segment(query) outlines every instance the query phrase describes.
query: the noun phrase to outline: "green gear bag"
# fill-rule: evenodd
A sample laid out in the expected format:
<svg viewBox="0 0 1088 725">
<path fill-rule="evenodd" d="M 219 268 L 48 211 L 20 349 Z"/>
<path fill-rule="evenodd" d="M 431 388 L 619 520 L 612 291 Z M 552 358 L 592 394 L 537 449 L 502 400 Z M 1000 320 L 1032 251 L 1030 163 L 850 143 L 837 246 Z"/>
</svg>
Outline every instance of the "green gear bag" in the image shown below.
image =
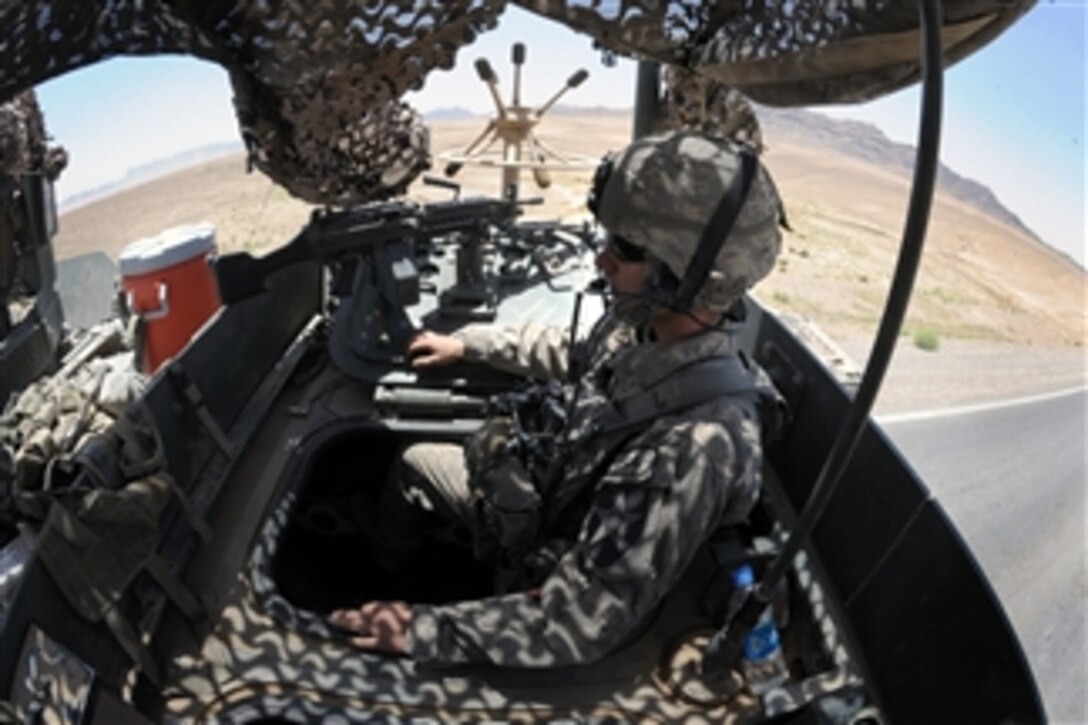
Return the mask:
<svg viewBox="0 0 1088 725">
<path fill-rule="evenodd" d="M 39 554 L 63 594 L 82 616 L 91 621 L 102 621 L 105 607 L 113 606 L 155 552 L 158 543 L 159 517 L 171 494 L 170 486 L 163 477 L 153 477 L 131 483 L 117 491 L 94 489 L 81 496 L 71 495 L 54 498 L 39 536 Z"/>
<path fill-rule="evenodd" d="M 137 632 L 121 613 L 124 595 L 140 572 L 146 571 L 191 621 L 204 615 L 202 606 L 157 552 L 160 536 L 160 518 L 172 497 L 176 497 L 197 533 L 207 541 L 212 534 L 165 469 L 161 443 L 147 410 L 137 407 L 118 418 L 106 430 L 87 435 L 76 452 L 51 459 L 39 488 L 17 490 L 16 503 L 26 520 L 39 522 L 36 552 L 67 602 L 85 620 L 105 623 L 120 646 L 153 683 L 161 680 L 159 668 Z"/>
</svg>

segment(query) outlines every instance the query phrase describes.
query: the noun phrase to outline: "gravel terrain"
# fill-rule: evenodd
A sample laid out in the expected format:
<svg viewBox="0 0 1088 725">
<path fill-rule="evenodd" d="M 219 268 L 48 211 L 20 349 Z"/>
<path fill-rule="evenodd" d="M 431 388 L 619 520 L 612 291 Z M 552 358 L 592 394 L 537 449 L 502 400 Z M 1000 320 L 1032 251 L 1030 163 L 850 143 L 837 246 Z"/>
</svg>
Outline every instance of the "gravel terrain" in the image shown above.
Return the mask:
<svg viewBox="0 0 1088 725">
<path fill-rule="evenodd" d="M 1088 361 L 1084 348 L 1074 347 L 1049 348 L 974 341 L 942 340 L 938 350 L 930 352 L 915 347 L 908 338 L 898 344 L 875 407 L 877 415 L 991 402 L 1085 386 L 1088 382 Z M 867 361 L 872 342 L 858 338 L 838 341 L 843 350 L 861 367 Z"/>
<path fill-rule="evenodd" d="M 1088 287 L 1084 270 L 1018 230 L 937 192 L 925 253 L 906 320 L 907 330 L 927 330 L 940 339 L 934 353 L 915 348 L 910 335 L 902 337 L 875 409 L 884 414 L 985 402 L 1084 385 Z M 786 234 L 777 269 L 755 289 L 758 298 L 781 312 L 813 321 L 860 366 L 864 365 L 893 268 L 910 181 L 902 173 L 846 157 L 812 139 L 778 136 L 768 128 L 766 161 L 786 202 L 792 229 Z M 285 243 L 306 222 L 312 207 L 291 197 L 260 174 L 246 174 L 243 157 L 235 154 L 189 168 L 64 213 L 55 247 L 61 259 L 97 249 L 115 257 L 127 243 L 175 224 L 206 220 L 216 224 L 220 253 L 242 249 L 260 253 Z M 621 147 L 630 137 L 630 116 L 624 112 L 580 115 L 556 114 L 540 127 L 540 139 L 566 152 L 596 159 L 607 149 Z M 522 194 L 543 196 L 543 205 L 527 207 L 527 217 L 583 219 L 585 196 L 593 170 L 587 168 L 555 174 L 550 189 L 537 189 L 526 177 Z M 431 128 L 437 170 L 443 150 L 460 150 L 480 132 L 482 118 L 434 123 Z M 493 168 L 466 168 L 458 177 L 467 194 L 494 194 L 497 178 Z M 411 193 L 420 200 L 449 199 L 450 191 L 415 183 Z"/>
</svg>

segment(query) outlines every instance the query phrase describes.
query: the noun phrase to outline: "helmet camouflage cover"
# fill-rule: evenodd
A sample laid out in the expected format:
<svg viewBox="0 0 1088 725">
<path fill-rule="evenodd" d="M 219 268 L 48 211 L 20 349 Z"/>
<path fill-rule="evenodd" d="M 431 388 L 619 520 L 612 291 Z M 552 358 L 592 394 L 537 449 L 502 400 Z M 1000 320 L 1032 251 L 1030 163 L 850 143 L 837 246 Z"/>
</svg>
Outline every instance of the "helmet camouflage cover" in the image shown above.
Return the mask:
<svg viewBox="0 0 1088 725">
<path fill-rule="evenodd" d="M 647 250 L 681 280 L 711 218 L 741 167 L 741 143 L 693 131 L 682 131 L 638 139 L 620 153 L 601 189 L 595 190 L 595 216 L 607 231 Z M 767 170 L 757 161 L 757 169 L 739 215 L 720 250 L 706 280 L 694 299 L 693 307 L 725 312 L 743 293 L 772 270 L 781 242 L 780 226 L 784 220 L 781 201 Z"/>
</svg>

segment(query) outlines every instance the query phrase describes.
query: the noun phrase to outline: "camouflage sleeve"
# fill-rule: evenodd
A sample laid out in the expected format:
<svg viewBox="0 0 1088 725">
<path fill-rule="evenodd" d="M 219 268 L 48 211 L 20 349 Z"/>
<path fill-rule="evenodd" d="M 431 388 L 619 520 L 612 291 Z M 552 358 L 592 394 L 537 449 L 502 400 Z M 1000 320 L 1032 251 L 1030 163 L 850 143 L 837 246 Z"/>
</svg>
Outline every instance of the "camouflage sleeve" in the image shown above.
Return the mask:
<svg viewBox="0 0 1088 725">
<path fill-rule="evenodd" d="M 569 329 L 528 322 L 516 327 L 504 327 L 485 325 L 471 325 L 453 335 L 465 344 L 465 359 L 477 362 L 483 362 L 505 371 L 535 377 L 539 379 L 565 379 L 567 371 L 569 340 Z"/>
<path fill-rule="evenodd" d="M 636 445 L 621 452 L 602 479 L 574 547 L 563 558 L 538 592 L 521 593 L 443 606 L 416 606 L 407 649 L 418 662 L 436 665 L 483 662 L 510 667 L 553 667 L 592 662 L 614 650 L 654 609 L 679 578 L 701 544 L 724 518 L 746 515 L 758 489 L 761 460 L 756 423 L 746 420 L 740 428 L 730 429 L 718 423 L 688 422 L 640 438 Z"/>
</svg>

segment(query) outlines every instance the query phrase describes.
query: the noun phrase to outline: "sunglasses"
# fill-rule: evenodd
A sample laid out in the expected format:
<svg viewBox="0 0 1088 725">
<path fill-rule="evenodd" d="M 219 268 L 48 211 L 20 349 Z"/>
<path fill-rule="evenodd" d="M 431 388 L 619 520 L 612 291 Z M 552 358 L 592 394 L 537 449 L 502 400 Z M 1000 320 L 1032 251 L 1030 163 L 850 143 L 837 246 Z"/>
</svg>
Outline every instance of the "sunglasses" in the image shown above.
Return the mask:
<svg viewBox="0 0 1088 725">
<path fill-rule="evenodd" d="M 607 245 L 618 260 L 625 263 L 636 263 L 645 262 L 646 258 L 646 251 L 642 248 L 632 243 L 623 237 L 613 234 L 608 237 Z"/>
</svg>

